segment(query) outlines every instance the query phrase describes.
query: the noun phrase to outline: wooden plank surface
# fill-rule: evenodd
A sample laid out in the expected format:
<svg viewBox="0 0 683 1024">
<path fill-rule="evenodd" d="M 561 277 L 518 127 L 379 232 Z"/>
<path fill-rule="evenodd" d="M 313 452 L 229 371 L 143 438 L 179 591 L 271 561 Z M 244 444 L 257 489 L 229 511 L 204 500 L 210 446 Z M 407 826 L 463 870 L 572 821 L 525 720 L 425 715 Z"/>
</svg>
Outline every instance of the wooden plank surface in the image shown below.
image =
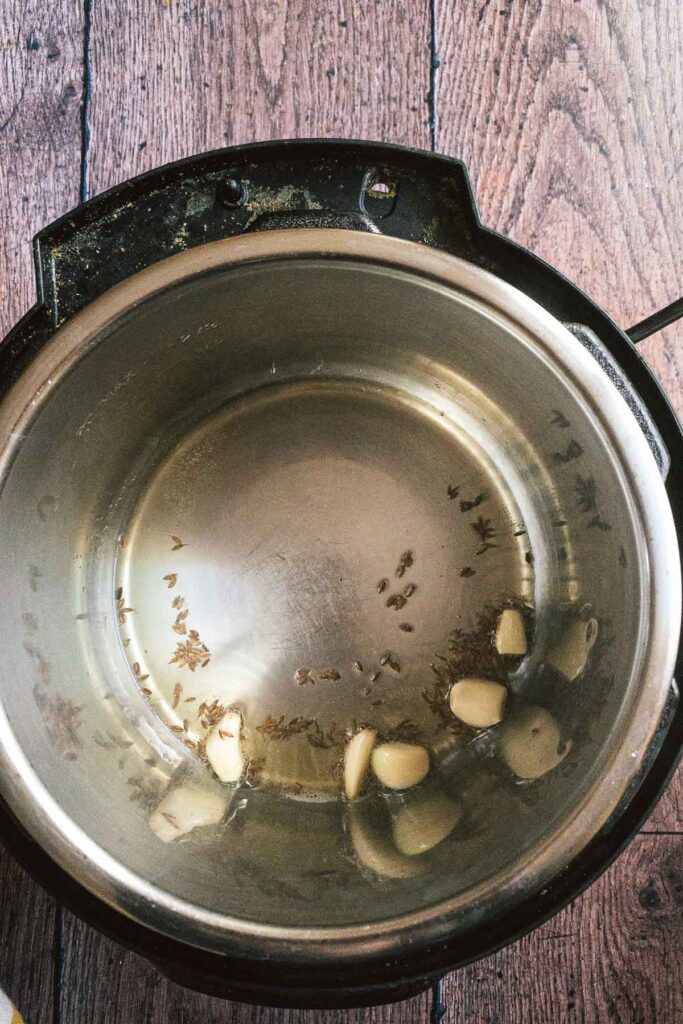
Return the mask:
<svg viewBox="0 0 683 1024">
<path fill-rule="evenodd" d="M 623 855 L 584 896 L 522 941 L 447 978 L 442 985 L 441 1000 L 442 1024 L 601 1024 L 676 1024 L 682 1019 L 680 981 L 683 971 L 683 836 L 638 836 Z"/>
<path fill-rule="evenodd" d="M 558 267 L 602 304 L 620 325 L 626 328 L 683 294 L 683 44 L 683 3 L 634 0 L 551 3 L 541 0 L 460 3 L 455 0 L 436 0 L 438 71 L 436 94 L 436 146 L 440 151 L 462 157 L 468 165 L 484 222 L 519 241 Z M 683 413 L 683 324 L 679 323 L 642 347 L 677 407 Z"/>
<path fill-rule="evenodd" d="M 574 3 L 434 0 L 436 54 L 441 66 L 431 81 L 431 4 L 426 0 L 310 4 L 305 0 L 225 0 L 83 0 L 5 0 L 0 12 L 0 334 L 33 300 L 29 239 L 36 229 L 76 203 L 81 190 L 89 195 L 159 163 L 214 146 L 280 136 L 340 135 L 382 139 L 429 148 L 431 113 L 437 149 L 463 157 L 470 166 L 483 219 L 551 260 L 602 302 L 621 324 L 631 324 L 683 291 L 683 153 L 681 148 L 683 12 L 677 3 L 625 0 L 621 4 L 584 0 Z M 519 944 L 448 979 L 440 990 L 445 1023 L 651 1021 L 669 1024 L 683 1018 L 683 997 L 673 971 L 680 971 L 682 856 L 682 832 L 683 771 L 649 820 L 643 834 L 602 880 L 571 908 Z M 6 855 L 0 858 L 0 982 L 18 1001 L 30 1024 L 166 1024 L 168 1020 L 262 1024 L 428 1024 L 431 998 L 368 1011 L 326 1014 L 253 1009 L 186 992 L 160 977 L 152 968 L 65 913 L 62 937 L 59 911 Z M 680 411 L 683 407 L 683 329 L 680 324 L 647 343 L 644 348 Z"/>
<path fill-rule="evenodd" d="M 59 960 L 56 955 L 59 943 L 59 913 L 53 900 L 39 888 L 0 845 L 0 987 L 22 1010 L 28 1024 L 51 1024 L 54 1018 L 56 985 Z"/>
<path fill-rule="evenodd" d="M 0 237 L 0 338 L 35 300 L 30 240 L 38 229 L 78 203 L 81 141 L 80 104 L 82 89 L 82 13 L 80 4 L 49 5 L 43 0 L 4 0 L 0 5 Z"/>
<path fill-rule="evenodd" d="M 93 6 L 90 40 L 91 81 L 89 119 L 88 189 L 90 195 L 141 171 L 195 152 L 261 139 L 313 136 L 341 136 L 379 139 L 428 148 L 430 37 L 429 6 L 424 0 L 404 0 L 400 3 L 361 3 L 356 0 L 315 5 L 305 0 L 215 3 L 211 0 L 129 1 L 122 19 L 118 0 L 102 0 Z M 386 61 L 386 53 L 400 54 L 400 59 Z"/>
</svg>

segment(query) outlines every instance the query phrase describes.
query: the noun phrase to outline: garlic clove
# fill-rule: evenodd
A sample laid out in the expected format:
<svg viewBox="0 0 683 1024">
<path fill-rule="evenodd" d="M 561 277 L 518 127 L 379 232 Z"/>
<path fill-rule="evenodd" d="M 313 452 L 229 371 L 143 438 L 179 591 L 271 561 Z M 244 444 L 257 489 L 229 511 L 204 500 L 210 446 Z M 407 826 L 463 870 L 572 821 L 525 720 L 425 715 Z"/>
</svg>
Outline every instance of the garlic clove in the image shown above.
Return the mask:
<svg viewBox="0 0 683 1024">
<path fill-rule="evenodd" d="M 412 744 L 396 742 L 382 744 L 374 749 L 372 753 L 372 768 L 376 776 L 381 783 L 391 789 L 406 789 L 421 783 L 428 773 L 430 765 L 428 752 L 424 747 Z"/>
<path fill-rule="evenodd" d="M 514 774 L 523 779 L 536 779 L 546 774 L 560 764 L 572 748 L 571 740 L 562 744 L 560 729 L 552 715 L 545 709 L 531 705 L 516 711 L 504 724 L 500 732 L 499 743 L 499 750 L 503 758 Z"/>
<path fill-rule="evenodd" d="M 186 782 L 175 787 L 166 794 L 149 819 L 149 825 L 153 832 L 164 842 L 173 841 L 191 832 L 194 828 L 216 824 L 221 820 L 226 812 L 232 798 L 231 792 L 223 790 L 214 783 L 210 786 L 198 784 L 194 782 Z"/>
<path fill-rule="evenodd" d="M 568 623 L 565 627 L 559 641 L 546 658 L 547 663 L 555 668 L 565 676 L 569 681 L 573 681 L 584 672 L 590 653 L 598 637 L 599 629 L 598 619 L 592 618 L 587 621 L 575 620 Z"/>
<path fill-rule="evenodd" d="M 461 817 L 461 811 L 457 804 L 445 795 L 433 794 L 412 802 L 398 811 L 393 821 L 393 835 L 395 844 L 398 850 L 407 856 L 416 856 L 428 851 L 443 841 L 456 827 Z"/>
<path fill-rule="evenodd" d="M 499 683 L 481 678 L 464 678 L 455 683 L 451 689 L 449 697 L 450 708 L 454 715 L 466 724 L 476 728 L 486 728 L 502 722 L 507 696 L 507 688 Z"/>
<path fill-rule="evenodd" d="M 240 713 L 229 710 L 212 730 L 206 742 L 206 756 L 219 779 L 223 782 L 236 783 L 240 781 L 246 766 L 242 748 L 241 731 L 242 725 Z"/>
<path fill-rule="evenodd" d="M 371 759 L 372 752 L 376 741 L 376 734 L 373 730 L 365 729 L 355 734 L 346 747 L 344 757 L 344 785 L 345 793 L 348 799 L 355 799 L 360 793 Z"/>
<path fill-rule="evenodd" d="M 393 879 L 404 879 L 414 877 L 422 872 L 419 863 L 401 854 L 394 846 L 390 838 L 375 825 L 371 825 L 366 816 L 360 812 L 357 804 L 349 807 L 349 829 L 355 853 L 359 863 L 379 877 Z"/>
<path fill-rule="evenodd" d="M 495 647 L 500 655 L 524 655 L 527 651 L 527 643 L 523 617 L 519 609 L 506 609 L 501 612 L 495 635 Z"/>
</svg>

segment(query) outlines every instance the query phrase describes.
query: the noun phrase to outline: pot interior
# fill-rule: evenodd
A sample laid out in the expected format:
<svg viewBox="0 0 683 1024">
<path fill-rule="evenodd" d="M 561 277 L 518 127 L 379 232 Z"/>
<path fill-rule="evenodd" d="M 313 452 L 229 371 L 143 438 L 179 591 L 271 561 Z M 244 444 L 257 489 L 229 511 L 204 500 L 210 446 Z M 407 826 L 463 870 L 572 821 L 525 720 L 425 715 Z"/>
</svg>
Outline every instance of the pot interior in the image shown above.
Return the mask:
<svg viewBox="0 0 683 1024">
<path fill-rule="evenodd" d="M 639 663 L 648 638 L 648 574 L 642 528 L 621 458 L 583 389 L 528 330 L 463 289 L 378 261 L 320 255 L 215 267 L 165 286 L 86 334 L 58 361 L 59 334 L 35 364 L 20 439 L 8 438 L 1 484 L 2 700 L 9 735 L 27 765 L 3 785 L 18 813 L 78 878 L 135 917 L 192 941 L 221 949 L 240 928 L 329 929 L 370 925 L 451 903 L 464 922 L 494 879 L 521 874 L 561 832 L 602 777 L 624 788 L 609 766 L 639 691 Z M 384 790 L 370 775 L 361 799 L 350 803 L 341 796 L 340 766 L 347 737 L 365 725 L 384 738 L 425 745 L 432 763 L 426 782 L 403 792 Z M 547 710 L 558 727 L 556 767 L 535 779 L 519 778 L 502 752 L 530 707 Z M 510 692 L 502 726 L 471 729 L 449 711 L 448 689 L 464 673 L 502 680 Z M 248 769 L 240 787 L 221 785 L 200 757 L 218 708 L 240 711 Z M 503 607 L 521 610 L 529 643 L 526 656 L 497 656 L 491 636 Z M 583 671 L 571 678 L 576 661 L 577 622 L 586 646 Z M 186 832 L 185 814 L 199 825 Z"/>
</svg>

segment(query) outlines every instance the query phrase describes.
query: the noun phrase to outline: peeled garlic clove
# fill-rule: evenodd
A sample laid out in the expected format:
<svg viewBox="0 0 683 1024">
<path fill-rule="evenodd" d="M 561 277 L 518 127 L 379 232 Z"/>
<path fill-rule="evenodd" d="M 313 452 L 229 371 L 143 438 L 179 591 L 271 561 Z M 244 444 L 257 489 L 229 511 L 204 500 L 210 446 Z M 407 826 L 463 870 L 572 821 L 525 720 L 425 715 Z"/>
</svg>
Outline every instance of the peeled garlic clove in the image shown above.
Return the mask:
<svg viewBox="0 0 683 1024">
<path fill-rule="evenodd" d="M 502 721 L 507 697 L 507 688 L 498 682 L 477 678 L 465 678 L 455 683 L 450 692 L 449 702 L 452 713 L 466 724 L 478 728 L 484 728 L 495 725 Z"/>
<path fill-rule="evenodd" d="M 400 809 L 394 818 L 393 829 L 394 842 L 400 852 L 410 857 L 422 854 L 442 842 L 455 828 L 461 817 L 461 810 L 455 802 L 444 795 L 436 794 L 419 799 Z"/>
<path fill-rule="evenodd" d="M 523 779 L 536 779 L 546 774 L 558 765 L 568 754 L 572 745 L 570 741 L 562 745 L 560 730 L 553 716 L 545 709 L 532 705 L 518 711 L 506 721 L 500 732 L 499 749 L 503 758 L 514 774 Z"/>
<path fill-rule="evenodd" d="M 149 826 L 162 842 L 170 842 L 187 834 L 197 827 L 217 824 L 223 818 L 233 794 L 220 789 L 215 783 L 211 786 L 188 782 L 172 789 L 162 800 L 149 819 Z"/>
<path fill-rule="evenodd" d="M 428 752 L 424 747 L 405 743 L 396 742 L 382 744 L 374 749 L 372 753 L 372 768 L 376 776 L 381 783 L 391 789 L 405 789 L 419 784 L 428 774 L 430 765 Z"/>
<path fill-rule="evenodd" d="M 219 779 L 224 782 L 236 783 L 241 780 L 245 767 L 245 759 L 242 751 L 241 732 L 241 717 L 239 713 L 234 711 L 228 711 L 213 729 L 206 743 L 206 756 Z"/>
<path fill-rule="evenodd" d="M 520 611 L 516 609 L 504 609 L 501 614 L 497 627 L 495 637 L 495 647 L 500 655 L 524 655 L 527 651 L 527 644 L 523 618 Z"/>
<path fill-rule="evenodd" d="M 570 682 L 582 674 L 585 669 L 589 655 L 598 637 L 599 627 L 597 619 L 592 618 L 587 621 L 575 620 L 566 625 L 559 641 L 555 647 L 549 654 L 545 661 L 564 675 Z"/>
<path fill-rule="evenodd" d="M 346 748 L 344 758 L 344 783 L 345 793 L 348 799 L 354 799 L 359 795 L 370 763 L 373 748 L 376 741 L 376 733 L 368 729 L 360 731 L 351 739 Z"/>
<path fill-rule="evenodd" d="M 356 856 L 360 864 L 381 878 L 402 879 L 414 877 L 422 871 L 419 864 L 398 852 L 387 835 L 367 820 L 365 815 L 359 812 L 357 804 L 349 808 L 349 822 L 351 838 Z"/>
</svg>

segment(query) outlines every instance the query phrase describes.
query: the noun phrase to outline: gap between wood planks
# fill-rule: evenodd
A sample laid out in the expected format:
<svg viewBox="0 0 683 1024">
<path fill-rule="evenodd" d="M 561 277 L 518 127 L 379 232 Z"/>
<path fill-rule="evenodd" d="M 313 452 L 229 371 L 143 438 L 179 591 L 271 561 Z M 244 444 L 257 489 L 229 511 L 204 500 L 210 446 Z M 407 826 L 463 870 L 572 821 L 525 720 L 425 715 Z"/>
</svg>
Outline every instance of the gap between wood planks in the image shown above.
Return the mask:
<svg viewBox="0 0 683 1024">
<path fill-rule="evenodd" d="M 83 0 L 83 62 L 82 85 L 81 118 L 81 149 L 79 195 L 81 204 L 89 199 L 88 190 L 88 161 L 90 141 L 90 110 L 92 90 L 92 74 L 90 45 L 91 41 L 92 9 L 93 0 Z"/>
<path fill-rule="evenodd" d="M 438 0 L 430 0 L 430 84 L 428 96 L 430 143 L 432 152 L 436 152 L 437 144 L 438 120 L 438 71 L 440 63 L 438 56 L 437 31 L 438 27 L 436 6 Z"/>
<path fill-rule="evenodd" d="M 62 1024 L 61 1010 L 62 994 L 62 986 L 64 971 L 63 921 L 64 910 L 58 901 L 55 906 L 55 914 L 53 960 L 53 1019 L 52 1024 Z"/>
</svg>

